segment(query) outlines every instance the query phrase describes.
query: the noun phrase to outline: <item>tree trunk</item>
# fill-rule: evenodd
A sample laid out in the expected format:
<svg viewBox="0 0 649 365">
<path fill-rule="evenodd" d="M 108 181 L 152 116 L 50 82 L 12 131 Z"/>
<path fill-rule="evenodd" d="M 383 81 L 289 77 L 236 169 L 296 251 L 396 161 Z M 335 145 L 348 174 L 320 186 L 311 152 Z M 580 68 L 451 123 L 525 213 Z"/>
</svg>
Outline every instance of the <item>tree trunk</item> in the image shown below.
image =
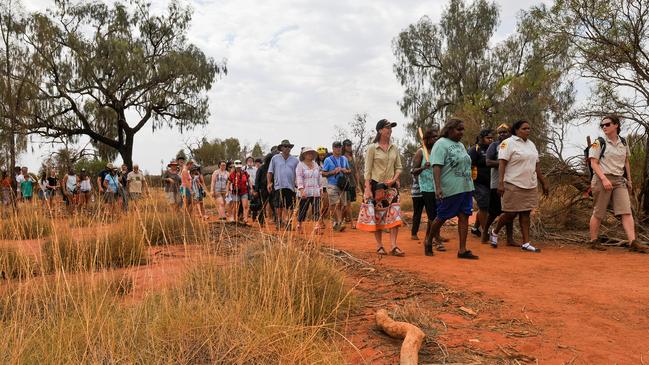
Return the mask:
<svg viewBox="0 0 649 365">
<path fill-rule="evenodd" d="M 642 195 L 642 211 L 643 215 L 642 220 L 645 220 L 649 215 L 649 136 L 647 136 L 645 140 L 645 156 L 643 173 L 642 190 L 641 197 Z"/>
<path fill-rule="evenodd" d="M 127 165 L 129 171 L 132 171 L 133 166 L 133 162 L 132 158 L 134 139 L 134 135 L 129 133 L 124 133 L 125 135 L 124 143 L 118 150 L 121 157 L 122 157 L 123 163 Z"/>
<path fill-rule="evenodd" d="M 16 164 L 16 135 L 15 130 L 16 132 L 15 123 L 12 117 L 10 123 L 11 126 L 10 135 L 11 133 L 9 146 L 10 164 L 10 170 L 13 174 Z"/>
</svg>

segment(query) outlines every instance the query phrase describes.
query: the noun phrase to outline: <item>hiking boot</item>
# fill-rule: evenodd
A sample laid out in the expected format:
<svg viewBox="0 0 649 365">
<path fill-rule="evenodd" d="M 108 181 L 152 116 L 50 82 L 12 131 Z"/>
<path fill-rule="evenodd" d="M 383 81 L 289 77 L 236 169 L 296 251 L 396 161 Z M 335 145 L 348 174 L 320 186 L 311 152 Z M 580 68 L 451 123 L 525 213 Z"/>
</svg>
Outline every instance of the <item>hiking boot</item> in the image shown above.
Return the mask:
<svg viewBox="0 0 649 365">
<path fill-rule="evenodd" d="M 629 243 L 629 251 L 633 252 L 644 253 L 649 253 L 649 247 L 646 246 L 639 243 L 638 240 L 634 240 Z"/>
<path fill-rule="evenodd" d="M 589 248 L 593 250 L 602 251 L 606 251 L 607 249 L 603 246 L 601 244 L 599 240 L 597 239 L 596 239 L 588 242 Z"/>
<path fill-rule="evenodd" d="M 434 256 L 433 248 L 432 244 L 425 244 L 424 247 L 425 248 L 424 252 L 425 256 Z"/>
</svg>

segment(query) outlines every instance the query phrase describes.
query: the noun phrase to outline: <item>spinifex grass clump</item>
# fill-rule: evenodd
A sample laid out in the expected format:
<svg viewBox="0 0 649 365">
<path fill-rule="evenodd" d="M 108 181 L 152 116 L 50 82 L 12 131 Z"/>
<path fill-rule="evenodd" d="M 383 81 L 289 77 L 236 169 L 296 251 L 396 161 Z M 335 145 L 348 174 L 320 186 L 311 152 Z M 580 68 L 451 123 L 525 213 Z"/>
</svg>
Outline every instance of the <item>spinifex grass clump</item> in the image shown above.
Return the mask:
<svg viewBox="0 0 649 365">
<path fill-rule="evenodd" d="M 345 317 L 350 301 L 340 272 L 326 259 L 315 253 L 304 253 L 284 242 L 274 247 L 266 246 L 250 255 L 241 257 L 228 263 L 205 262 L 190 269 L 182 285 L 147 297 L 142 301 L 121 304 L 122 293 L 116 293 L 111 281 L 98 285 L 86 280 L 76 284 L 67 282 L 62 274 L 32 287 L 22 286 L 0 292 L 0 328 L 4 329 L 0 341 L 0 363 L 38 363 L 49 364 L 78 363 L 167 363 L 308 364 L 312 363 L 335 364 L 345 363 L 334 336 L 340 319 Z"/>
<path fill-rule="evenodd" d="M 41 211 L 37 208 L 31 208 L 25 207 L 20 213 L 14 214 L 7 218 L 2 220 L 0 224 L 0 239 L 11 240 L 25 240 L 42 238 L 50 235 L 53 230 L 53 224 L 51 219 L 46 211 Z"/>
<path fill-rule="evenodd" d="M 14 248 L 4 247 L 0 247 L 0 279 L 20 279 L 30 277 L 35 274 L 37 270 L 35 262 L 28 257 L 17 252 Z"/>
<path fill-rule="evenodd" d="M 193 244 L 205 242 L 208 238 L 208 225 L 201 219 L 183 212 L 171 211 L 168 209 L 164 211 L 143 211 L 132 213 L 128 218 L 128 224 L 132 225 L 134 229 L 142 231 L 146 238 L 147 243 L 151 245 L 180 244 Z"/>
<path fill-rule="evenodd" d="M 144 236 L 142 232 L 134 229 L 129 225 L 122 225 L 112 229 L 98 230 L 94 235 L 75 236 L 69 231 L 63 231 L 47 240 L 43 247 L 44 259 L 44 265 L 47 272 L 53 272 L 58 270 L 73 271 L 92 271 L 102 269 L 132 266 L 146 263 L 146 245 Z"/>
</svg>

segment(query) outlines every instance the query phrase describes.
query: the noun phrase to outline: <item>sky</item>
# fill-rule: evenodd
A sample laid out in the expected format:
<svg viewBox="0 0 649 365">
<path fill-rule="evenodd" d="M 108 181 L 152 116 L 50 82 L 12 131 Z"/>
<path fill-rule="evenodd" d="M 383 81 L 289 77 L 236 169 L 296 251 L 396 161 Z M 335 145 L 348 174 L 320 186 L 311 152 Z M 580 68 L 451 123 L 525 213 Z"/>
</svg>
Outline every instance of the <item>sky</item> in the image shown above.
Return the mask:
<svg viewBox="0 0 649 365">
<path fill-rule="evenodd" d="M 216 82 L 208 93 L 210 108 L 209 125 L 180 135 L 178 130 L 156 130 L 155 134 L 145 127 L 135 138 L 134 160 L 144 170 L 154 173 L 160 170 L 162 160 L 166 164 L 184 144 L 205 137 L 209 139 L 235 137 L 250 146 L 259 141 L 268 148 L 287 138 L 297 146 L 330 146 L 336 126 L 347 126 L 356 113 L 367 113 L 371 129 L 379 119 L 386 118 L 399 123 L 392 135 L 399 140 L 403 135 L 403 127 L 408 121 L 401 113 L 397 104 L 404 90 L 396 79 L 392 67 L 394 60 L 391 44 L 399 32 L 425 15 L 437 22 L 446 4 L 446 0 L 417 1 L 413 0 L 310 0 L 186 0 L 181 2 L 194 8 L 192 25 L 187 38 L 215 60 L 227 59 L 228 74 Z M 541 2 L 541 0 L 497 0 L 500 10 L 500 25 L 493 40 L 497 42 L 515 31 L 516 17 L 519 12 Z M 34 151 L 21 155 L 20 162 L 35 170 L 50 152 L 49 147 L 34 144 Z M 53 4 L 53 0 L 24 0 L 28 11 L 42 11 Z M 168 0 L 153 0 L 153 8 L 160 10 L 168 5 Z"/>
</svg>

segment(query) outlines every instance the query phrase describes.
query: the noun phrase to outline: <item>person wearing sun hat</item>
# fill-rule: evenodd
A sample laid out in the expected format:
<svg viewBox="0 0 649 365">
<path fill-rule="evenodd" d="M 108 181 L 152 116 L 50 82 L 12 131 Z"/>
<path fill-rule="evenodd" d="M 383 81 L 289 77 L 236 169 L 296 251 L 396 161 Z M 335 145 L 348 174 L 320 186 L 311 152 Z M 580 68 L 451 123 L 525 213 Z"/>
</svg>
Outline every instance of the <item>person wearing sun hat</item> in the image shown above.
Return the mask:
<svg viewBox="0 0 649 365">
<path fill-rule="evenodd" d="M 167 171 L 163 174 L 162 179 L 164 183 L 164 191 L 168 202 L 174 209 L 178 209 L 181 205 L 182 201 L 179 190 L 181 182 L 181 178 L 178 174 L 178 163 L 175 161 L 173 161 L 167 165 Z"/>
<path fill-rule="evenodd" d="M 321 198 L 320 202 L 321 208 L 321 216 L 323 220 L 327 217 L 329 210 L 329 204 L 327 186 L 327 178 L 321 174 Z M 325 159 L 328 157 L 329 153 L 326 147 L 321 146 L 316 149 L 318 155 L 316 160 L 321 170 L 324 164 Z"/>
<path fill-rule="evenodd" d="M 296 181 L 298 192 L 299 203 L 298 214 L 298 223 L 297 228 L 299 232 L 303 230 L 302 224 L 306 219 L 309 207 L 312 208 L 315 223 L 314 230 L 317 234 L 321 234 L 320 215 L 320 207 L 321 181 L 320 168 L 316 162 L 317 151 L 310 147 L 304 147 L 300 156 L 302 161 L 296 166 Z"/>
<path fill-rule="evenodd" d="M 267 175 L 267 189 L 273 196 L 274 206 L 276 209 L 276 225 L 278 229 L 285 228 L 291 230 L 291 224 L 290 220 L 295 201 L 295 173 L 299 160 L 290 154 L 291 150 L 294 146 L 287 140 L 283 140 L 278 146 L 280 153 L 274 156 L 271 160 Z"/>
</svg>

